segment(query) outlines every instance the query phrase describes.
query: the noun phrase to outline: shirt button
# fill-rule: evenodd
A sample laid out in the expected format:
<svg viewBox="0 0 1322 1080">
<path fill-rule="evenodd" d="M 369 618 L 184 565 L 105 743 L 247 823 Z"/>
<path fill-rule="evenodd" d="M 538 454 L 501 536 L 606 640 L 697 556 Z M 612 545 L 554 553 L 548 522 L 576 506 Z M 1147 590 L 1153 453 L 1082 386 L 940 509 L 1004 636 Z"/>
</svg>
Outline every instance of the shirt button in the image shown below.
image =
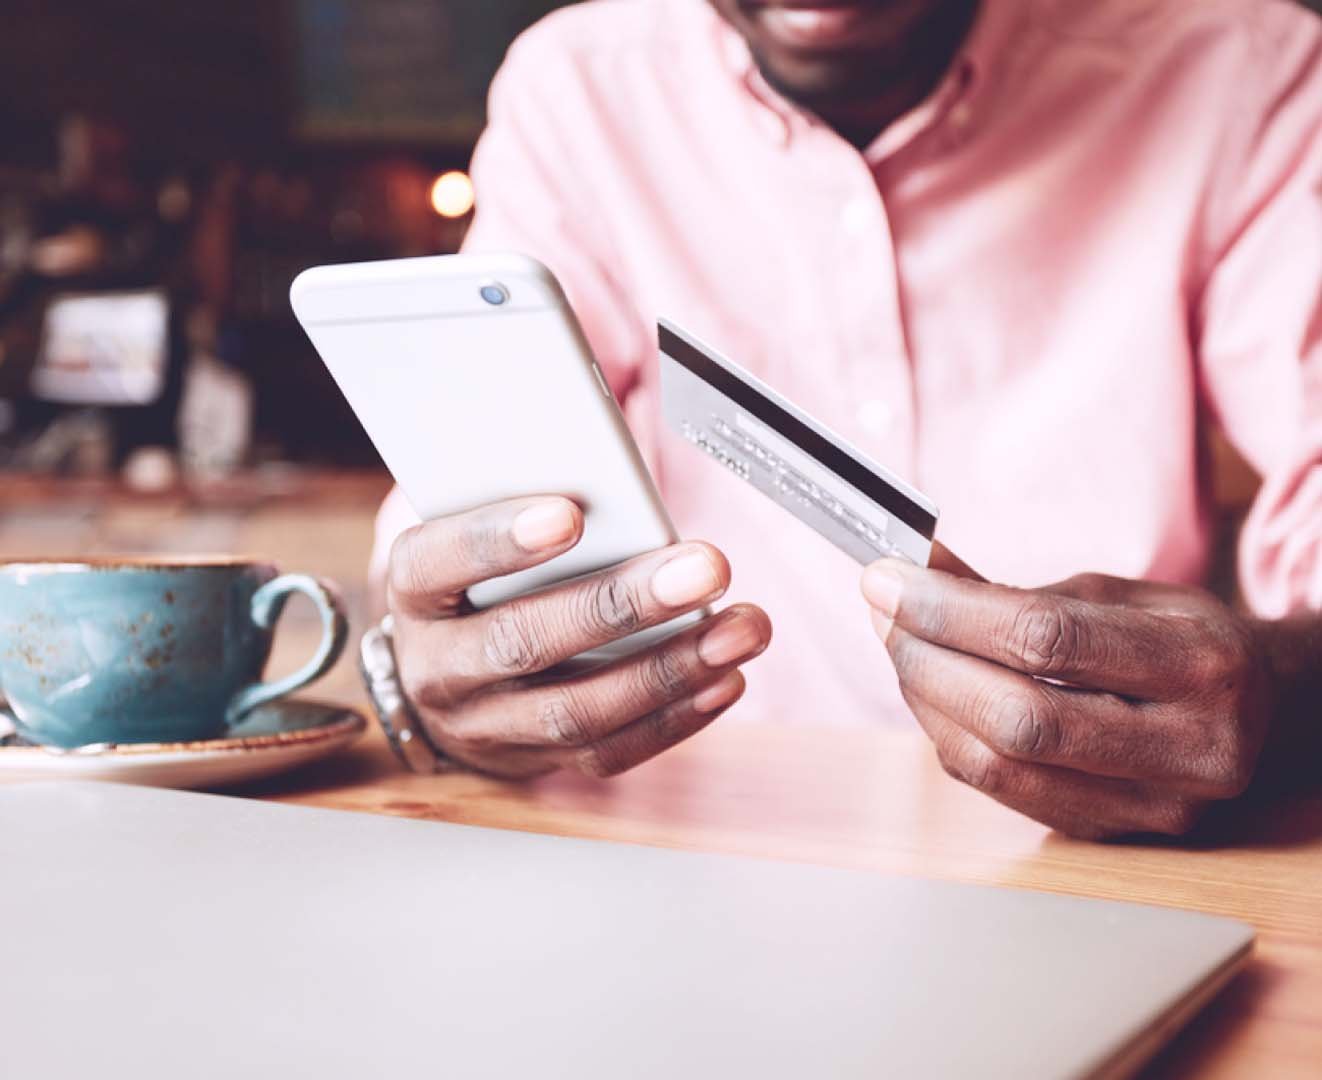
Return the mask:
<svg viewBox="0 0 1322 1080">
<path fill-rule="evenodd" d="M 841 225 L 849 235 L 859 235 L 874 223 L 876 215 L 873 204 L 868 200 L 860 197 L 850 200 L 842 209 L 840 215 Z"/>
<path fill-rule="evenodd" d="M 893 412 L 890 406 L 878 399 L 870 399 L 864 401 L 857 410 L 857 421 L 863 429 L 870 434 L 876 436 L 883 434 L 891 425 L 893 418 Z"/>
</svg>

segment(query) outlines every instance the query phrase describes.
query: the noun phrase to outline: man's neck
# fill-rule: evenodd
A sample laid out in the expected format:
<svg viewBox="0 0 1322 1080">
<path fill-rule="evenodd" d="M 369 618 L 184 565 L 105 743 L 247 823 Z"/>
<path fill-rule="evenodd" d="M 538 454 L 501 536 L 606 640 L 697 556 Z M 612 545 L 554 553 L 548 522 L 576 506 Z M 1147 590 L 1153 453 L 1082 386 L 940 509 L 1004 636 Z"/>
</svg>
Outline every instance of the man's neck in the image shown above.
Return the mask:
<svg viewBox="0 0 1322 1080">
<path fill-rule="evenodd" d="M 936 89 L 966 41 L 979 9 L 980 0 L 946 0 L 935 5 L 932 18 L 906 49 L 903 63 L 890 70 L 880 63 L 877 82 L 865 92 L 835 99 L 808 100 L 780 83 L 764 65 L 758 65 L 769 85 L 784 97 L 813 113 L 860 150 L 866 148 L 890 125 L 917 106 Z"/>
</svg>

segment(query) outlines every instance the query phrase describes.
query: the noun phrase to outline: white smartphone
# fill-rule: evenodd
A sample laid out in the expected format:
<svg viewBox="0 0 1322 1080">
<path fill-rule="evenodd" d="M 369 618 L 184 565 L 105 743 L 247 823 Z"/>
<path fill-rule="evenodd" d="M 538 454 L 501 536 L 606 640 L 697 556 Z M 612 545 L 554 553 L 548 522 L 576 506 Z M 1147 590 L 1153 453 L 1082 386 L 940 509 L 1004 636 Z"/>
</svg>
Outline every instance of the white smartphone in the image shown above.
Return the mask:
<svg viewBox="0 0 1322 1080">
<path fill-rule="evenodd" d="M 579 545 L 544 565 L 485 582 L 470 590 L 470 600 L 480 608 L 603 568 L 676 541 L 675 530 L 634 440 L 564 294 L 552 274 L 537 261 L 518 255 L 456 255 L 317 267 L 301 273 L 290 288 L 294 312 L 407 499 L 424 521 L 503 499 L 538 494 L 567 495 L 584 509 L 585 531 Z"/>
</svg>

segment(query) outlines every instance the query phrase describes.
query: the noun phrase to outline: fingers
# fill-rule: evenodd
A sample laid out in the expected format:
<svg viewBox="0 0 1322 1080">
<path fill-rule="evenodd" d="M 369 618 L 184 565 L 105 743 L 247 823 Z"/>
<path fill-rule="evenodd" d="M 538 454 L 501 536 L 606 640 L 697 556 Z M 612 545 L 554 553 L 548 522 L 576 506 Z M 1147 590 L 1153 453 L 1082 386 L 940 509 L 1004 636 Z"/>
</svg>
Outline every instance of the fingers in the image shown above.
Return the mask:
<svg viewBox="0 0 1322 1080">
<path fill-rule="evenodd" d="M 499 776 L 530 777 L 567 765 L 595 775 L 612 775 L 654 756 L 707 725 L 743 693 L 744 682 L 736 667 L 766 649 L 771 625 L 760 609 L 740 606 L 644 652 L 572 679 L 556 668 L 578 656 L 692 612 L 722 596 L 731 580 L 728 562 L 712 546 L 693 542 L 645 555 L 614 568 L 479 612 L 465 611 L 464 594 L 474 584 L 538 564 L 571 548 L 582 535 L 582 513 L 568 499 L 546 497 L 506 502 L 426 524 L 403 535 L 392 552 L 389 586 L 391 609 L 396 615 L 395 650 L 406 696 L 417 707 L 436 746 L 457 760 Z"/>
<path fill-rule="evenodd" d="M 617 771 L 620 760 L 644 760 L 683 738 L 698 716 L 725 707 L 733 700 L 703 696 L 736 667 L 761 654 L 770 642 L 771 626 L 765 614 L 755 607 L 740 605 L 638 656 L 630 657 L 576 678 L 534 686 L 511 684 L 470 701 L 445 735 L 466 750 L 477 752 L 502 747 L 536 748 L 550 752 L 562 761 L 595 773 Z M 688 703 L 678 712 L 665 710 L 680 703 Z M 626 736 L 623 730 L 633 724 L 636 730 Z M 636 722 L 647 716 L 650 722 L 637 727 Z M 603 749 L 597 745 L 618 735 Z"/>
<path fill-rule="evenodd" d="M 463 697 L 491 684 L 543 672 L 585 652 L 664 623 L 718 599 L 728 587 L 731 569 L 723 556 L 708 544 L 688 543 L 645 555 L 600 573 L 502 604 L 454 621 L 414 626 L 401 646 L 401 671 L 435 668 L 428 658 L 444 655 L 443 686 L 436 687 L 443 702 Z"/>
<path fill-rule="evenodd" d="M 1057 830 L 1079 838 L 1095 840 L 1142 833 L 1182 835 L 1193 829 L 1204 806 L 1195 800 L 1155 793 L 1132 781 L 1087 775 L 1060 768 L 1015 760 L 997 753 L 934 707 L 917 700 L 912 705 L 917 718 L 934 743 L 942 766 L 950 775 L 1007 806 Z"/>
<path fill-rule="evenodd" d="M 1181 664 L 1183 622 L 1142 610 L 1115 608 L 1041 590 L 1028 591 L 958 578 L 888 558 L 872 565 L 864 574 L 863 591 L 872 607 L 908 632 L 930 642 L 985 659 L 1031 676 L 1148 699 L 1167 698 L 1188 680 Z"/>
<path fill-rule="evenodd" d="M 1150 782 L 1189 798 L 1221 796 L 1212 768 L 1198 769 L 1198 733 L 1183 731 L 1173 714 L 1161 706 L 1139 705 L 1109 694 L 1054 686 L 984 660 L 934 645 L 894 625 L 887 636 L 887 645 L 907 696 L 920 700 L 966 730 L 991 751 L 1016 761 L 1062 767 L 1094 775 Z"/>
<path fill-rule="evenodd" d="M 540 564 L 573 547 L 582 535 L 583 514 L 571 500 L 556 496 L 509 500 L 427 522 L 403 533 L 392 548 L 388 583 L 392 610 L 422 618 L 451 614 L 459 607 L 465 590 L 484 581 Z"/>
<path fill-rule="evenodd" d="M 631 723 L 596 743 L 575 751 L 569 756 L 545 749 L 503 747 L 498 751 L 483 751 L 464 744 L 450 749 L 450 755 L 483 772 L 509 779 L 527 779 L 553 772 L 567 765 L 592 776 L 605 777 L 616 775 L 640 765 L 703 730 L 739 700 L 746 686 L 743 674 L 736 670 L 728 673 L 689 699 L 671 703 Z"/>
<path fill-rule="evenodd" d="M 601 777 L 617 775 L 637 766 L 695 735 L 713 722 L 743 695 L 746 685 L 743 674 L 735 669 L 689 699 L 667 705 L 575 753 L 573 765 L 582 772 Z"/>
</svg>

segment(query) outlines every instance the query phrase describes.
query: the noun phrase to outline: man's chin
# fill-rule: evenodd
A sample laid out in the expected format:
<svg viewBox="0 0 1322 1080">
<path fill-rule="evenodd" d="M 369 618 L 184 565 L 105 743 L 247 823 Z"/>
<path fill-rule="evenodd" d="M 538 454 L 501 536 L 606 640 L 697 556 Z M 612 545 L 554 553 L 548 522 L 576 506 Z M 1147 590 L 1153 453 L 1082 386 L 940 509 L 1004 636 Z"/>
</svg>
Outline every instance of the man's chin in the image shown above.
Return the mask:
<svg viewBox="0 0 1322 1080">
<path fill-rule="evenodd" d="M 804 105 L 852 102 L 882 93 L 910 64 L 918 42 L 929 33 L 947 9 L 973 0 L 820 0 L 821 7 L 810 6 L 815 0 L 717 0 L 715 6 L 726 11 L 749 43 L 767 80 L 788 98 Z"/>
<path fill-rule="evenodd" d="M 766 57 L 755 53 L 759 68 L 769 85 L 784 97 L 800 105 L 811 108 L 833 105 L 848 105 L 873 98 L 890 83 L 889 66 L 882 59 L 873 57 L 864 62 L 842 63 L 840 59 L 804 56 L 791 59 Z"/>
</svg>

